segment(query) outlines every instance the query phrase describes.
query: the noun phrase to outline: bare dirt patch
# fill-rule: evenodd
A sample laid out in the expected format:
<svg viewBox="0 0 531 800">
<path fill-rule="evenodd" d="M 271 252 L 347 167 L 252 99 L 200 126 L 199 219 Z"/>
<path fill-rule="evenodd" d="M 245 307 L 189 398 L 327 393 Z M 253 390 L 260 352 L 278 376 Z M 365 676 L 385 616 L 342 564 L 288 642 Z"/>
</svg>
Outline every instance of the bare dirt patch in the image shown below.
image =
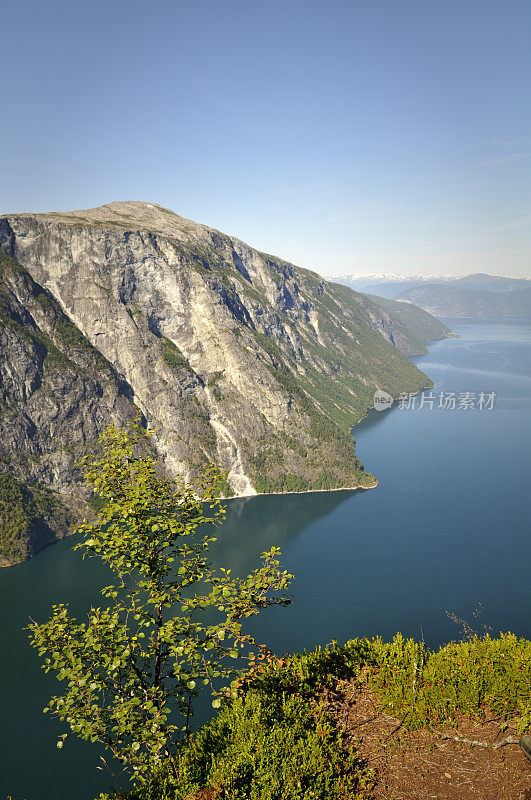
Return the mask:
<svg viewBox="0 0 531 800">
<path fill-rule="evenodd" d="M 407 731 L 401 720 L 388 715 L 380 709 L 378 697 L 368 689 L 365 682 L 344 683 L 329 699 L 329 709 L 337 718 L 347 737 L 370 769 L 374 770 L 374 781 L 366 796 L 369 800 L 531 800 L 531 764 L 520 750 L 514 726 L 502 731 L 499 720 L 486 717 L 480 721 L 458 720 L 456 727 L 440 726 L 436 730 Z M 481 742 L 488 746 L 471 745 L 444 736 L 461 738 Z"/>
</svg>

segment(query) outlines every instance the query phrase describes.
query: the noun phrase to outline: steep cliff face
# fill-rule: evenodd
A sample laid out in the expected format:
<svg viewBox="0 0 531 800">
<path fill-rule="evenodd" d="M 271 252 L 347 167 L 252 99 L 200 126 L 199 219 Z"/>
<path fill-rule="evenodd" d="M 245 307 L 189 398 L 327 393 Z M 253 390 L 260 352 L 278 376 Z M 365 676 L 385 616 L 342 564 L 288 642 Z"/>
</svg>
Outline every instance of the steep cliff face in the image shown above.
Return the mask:
<svg viewBox="0 0 531 800">
<path fill-rule="evenodd" d="M 5 414 L 15 414 L 17 426 L 2 444 L 15 472 L 25 480 L 37 480 L 62 490 L 75 484 L 70 454 L 56 448 L 44 466 L 27 471 L 20 466 L 26 455 L 59 439 L 78 456 L 110 418 L 120 420 L 133 412 L 132 401 L 143 411 L 149 425 L 158 429 L 153 441 L 170 471 L 189 477 L 206 461 L 213 460 L 228 472 L 228 490 L 238 494 L 373 485 L 374 480 L 356 459 L 350 429 L 364 414 L 377 387 L 394 395 L 423 388 L 431 382 L 392 344 L 394 331 L 407 351 L 407 329 L 398 331 L 390 316 L 368 299 L 343 286 L 328 283 L 316 274 L 252 249 L 239 240 L 183 218 L 153 204 L 127 202 L 69 214 L 11 215 L 0 218 L 0 247 L 24 269 L 9 282 L 10 298 L 2 330 L 11 366 L 2 370 Z M 46 335 L 74 367 L 62 362 L 59 376 L 49 347 L 45 355 L 41 338 Z M 59 320 L 85 342 L 77 348 L 61 339 Z M 74 437 L 56 425 L 67 418 Z M 22 350 L 20 326 L 31 335 Z M 14 328 L 5 319 L 16 320 L 18 345 L 12 341 Z M 36 385 L 50 387 L 35 398 Z M 41 332 L 32 338 L 33 326 Z"/>
<path fill-rule="evenodd" d="M 0 250 L 0 565 L 21 560 L 67 532 L 76 512 L 83 510 L 89 497 L 81 484 L 73 462 L 95 446 L 98 434 L 111 422 L 121 423 L 135 414 L 134 407 L 114 369 L 69 320 L 49 292 L 37 284 L 23 268 Z"/>
</svg>

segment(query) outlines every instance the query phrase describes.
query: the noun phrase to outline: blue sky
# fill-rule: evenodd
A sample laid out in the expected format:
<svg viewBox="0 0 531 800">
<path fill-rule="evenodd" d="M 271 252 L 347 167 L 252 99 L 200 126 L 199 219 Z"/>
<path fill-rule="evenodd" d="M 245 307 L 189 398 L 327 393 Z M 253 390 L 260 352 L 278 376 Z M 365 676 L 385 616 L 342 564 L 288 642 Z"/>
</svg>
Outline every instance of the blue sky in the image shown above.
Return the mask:
<svg viewBox="0 0 531 800">
<path fill-rule="evenodd" d="M 531 275 L 531 6 L 528 0 L 320 0 L 244 0 L 203 0 L 79 2 L 19 0 L 2 7 L 2 99 L 0 212 L 83 209 L 115 200 L 136 199 L 159 203 L 185 216 L 235 235 L 262 249 L 325 274 L 382 272 L 456 274 L 478 271 Z"/>
</svg>

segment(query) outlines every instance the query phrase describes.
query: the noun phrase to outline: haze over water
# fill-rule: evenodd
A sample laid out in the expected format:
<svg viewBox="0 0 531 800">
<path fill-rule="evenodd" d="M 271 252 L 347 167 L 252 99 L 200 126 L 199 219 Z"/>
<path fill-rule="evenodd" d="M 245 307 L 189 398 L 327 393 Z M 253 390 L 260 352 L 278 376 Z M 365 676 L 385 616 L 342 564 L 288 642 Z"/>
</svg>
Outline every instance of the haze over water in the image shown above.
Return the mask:
<svg viewBox="0 0 531 800">
<path fill-rule="evenodd" d="M 461 337 L 431 344 L 430 354 L 414 360 L 435 382 L 433 393 L 497 393 L 493 410 L 449 410 L 434 408 L 397 409 L 372 414 L 355 429 L 358 456 L 380 482 L 376 490 L 249 498 L 231 501 L 212 559 L 240 574 L 257 566 L 257 555 L 273 543 L 282 547 L 282 565 L 295 574 L 293 606 L 265 611 L 254 623 L 252 632 L 280 653 L 360 636 L 392 637 L 397 630 L 418 638 L 422 629 L 427 645 L 436 646 L 461 635 L 445 609 L 467 619 L 482 632 L 482 624 L 531 638 L 529 565 L 531 560 L 529 468 L 531 439 L 531 320 L 452 320 L 447 324 Z M 53 602 L 70 602 L 72 612 L 82 615 L 91 603 L 99 603 L 98 587 L 106 583 L 106 574 L 96 561 L 82 561 L 69 539 L 47 549 L 27 563 L 0 571 L 0 623 L 3 634 L 3 653 L 0 665 L 0 703 L 5 720 L 0 729 L 0 799 L 10 794 L 16 800 L 90 800 L 111 784 L 108 775 L 96 771 L 98 758 L 95 746 L 71 740 L 59 753 L 55 737 L 62 728 L 40 712 L 50 694 L 61 688 L 54 679 L 45 677 L 22 629 L 30 618 L 45 619 Z M 484 610 L 476 620 L 473 615 L 480 602 Z"/>
</svg>

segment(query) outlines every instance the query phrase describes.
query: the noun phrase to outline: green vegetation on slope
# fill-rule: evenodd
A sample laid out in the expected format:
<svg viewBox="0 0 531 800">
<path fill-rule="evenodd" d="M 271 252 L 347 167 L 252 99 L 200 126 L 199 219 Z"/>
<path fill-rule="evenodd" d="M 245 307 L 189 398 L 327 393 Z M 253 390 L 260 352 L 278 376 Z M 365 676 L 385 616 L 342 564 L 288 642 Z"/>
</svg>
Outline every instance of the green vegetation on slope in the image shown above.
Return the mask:
<svg viewBox="0 0 531 800">
<path fill-rule="evenodd" d="M 389 314 L 392 319 L 404 325 L 409 329 L 420 344 L 433 340 L 445 338 L 451 335 L 450 329 L 434 316 L 423 309 L 409 302 L 399 301 L 382 298 L 372 295 L 364 294 L 380 308 Z"/>
<path fill-rule="evenodd" d="M 333 647 L 283 660 L 274 660 L 242 682 L 236 697 L 224 703 L 218 715 L 184 745 L 177 761 L 177 776 L 173 778 L 166 764 L 135 792 L 119 796 L 134 800 L 182 800 L 207 787 L 217 787 L 214 797 L 235 800 L 348 800 L 367 783 L 368 773 L 352 749 L 344 742 L 342 732 L 325 711 L 321 703 L 323 690 L 340 679 L 358 674 L 368 654 L 366 642 L 355 641 L 342 648 Z M 103 795 L 99 800 L 109 800 L 109 795 Z"/>
<path fill-rule="evenodd" d="M 361 419 L 372 405 L 375 386 L 395 396 L 404 391 L 417 391 L 431 385 L 431 381 L 408 359 L 391 344 L 370 324 L 368 312 L 360 298 L 353 290 L 341 285 L 327 283 L 314 300 L 319 310 L 319 329 L 325 345 L 315 342 L 305 344 L 314 363 L 325 363 L 329 367 L 319 370 L 321 381 L 310 371 L 306 379 L 305 388 L 323 410 L 340 425 L 346 421 L 339 416 L 341 411 L 351 413 L 350 426 Z"/>
<path fill-rule="evenodd" d="M 309 271 L 297 269 L 300 294 L 316 305 L 321 342 L 317 340 L 306 323 L 299 323 L 303 354 L 297 358 L 279 341 L 255 329 L 251 330 L 254 339 L 267 356 L 267 367 L 276 380 L 294 401 L 293 413 L 301 412 L 310 422 L 309 434 L 311 441 L 305 442 L 305 469 L 280 469 L 283 446 L 264 442 L 259 447 L 243 445 L 253 485 L 259 492 L 308 491 L 333 489 L 343 486 L 375 486 L 375 477 L 364 472 L 362 464 L 354 455 L 354 443 L 350 432 L 353 426 L 364 417 L 368 408 L 372 408 L 375 386 L 397 397 L 402 391 L 415 392 L 432 385 L 431 381 L 377 331 L 369 326 L 367 313 L 358 295 L 347 287 L 325 283 Z"/>
<path fill-rule="evenodd" d="M 329 691 L 337 698 L 343 681 L 356 682 L 377 692 L 381 699 L 380 712 L 402 720 L 401 726 L 411 729 L 456 724 L 457 718 L 482 719 L 486 715 L 499 717 L 502 730 L 514 719 L 520 733 L 531 727 L 531 700 L 528 677 L 531 669 L 531 642 L 508 633 L 496 638 L 486 637 L 458 643 L 454 642 L 432 652 L 421 643 L 398 636 L 389 644 L 380 639 L 351 641 L 339 648 L 336 643 L 310 653 L 273 660 L 236 683 L 237 695 L 225 701 L 218 715 L 184 745 L 176 762 L 177 776 L 172 775 L 167 761 L 134 791 L 113 796 L 125 800 L 176 800 L 203 795 L 221 800 L 297 800 L 365 797 L 364 789 L 376 777 L 360 759 L 338 725 L 338 714 L 325 711 L 324 699 Z M 110 800 L 110 795 L 102 795 L 99 800 Z"/>
<path fill-rule="evenodd" d="M 51 490 L 36 486 L 29 487 L 4 472 L 0 472 L 0 564 L 7 564 L 27 558 L 32 552 L 32 535 L 52 539 L 53 535 L 49 532 L 48 523 L 52 516 L 56 518 L 63 517 L 65 529 L 68 517 L 61 503 Z"/>
<path fill-rule="evenodd" d="M 395 716 L 406 715 L 405 727 L 414 728 L 443 723 L 453 724 L 460 713 L 472 719 L 480 718 L 487 709 L 492 715 L 499 716 L 503 722 L 510 718 L 516 719 L 517 729 L 522 732 L 531 726 L 531 694 L 529 690 L 529 676 L 531 672 L 531 642 L 507 632 L 498 638 L 484 637 L 458 643 L 453 642 L 435 652 L 427 651 L 421 644 L 397 634 L 392 643 L 384 643 L 378 638 L 372 644 L 378 668 L 372 675 L 372 684 L 380 696 L 384 707 Z"/>
<path fill-rule="evenodd" d="M 162 350 L 161 359 L 171 368 L 177 370 L 183 369 L 189 372 L 193 371 L 188 362 L 179 349 L 171 340 L 164 336 L 161 336 Z"/>
</svg>

